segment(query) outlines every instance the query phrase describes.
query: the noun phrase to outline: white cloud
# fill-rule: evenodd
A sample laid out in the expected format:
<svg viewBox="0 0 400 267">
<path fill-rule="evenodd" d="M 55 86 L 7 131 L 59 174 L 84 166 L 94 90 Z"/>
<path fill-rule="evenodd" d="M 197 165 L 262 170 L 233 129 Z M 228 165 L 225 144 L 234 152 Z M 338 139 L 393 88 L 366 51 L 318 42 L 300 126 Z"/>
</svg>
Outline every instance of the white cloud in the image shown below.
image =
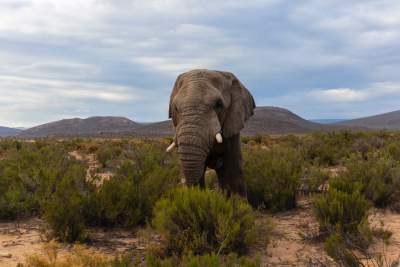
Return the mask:
<svg viewBox="0 0 400 267">
<path fill-rule="evenodd" d="M 96 83 L 74 82 L 58 80 L 51 80 L 13 76 L 0 76 L 0 101 L 6 102 L 9 101 L 19 102 L 26 98 L 29 99 L 35 99 L 38 103 L 35 104 L 47 104 L 39 102 L 43 101 L 44 102 L 67 97 L 76 99 L 83 98 L 89 98 L 112 102 L 127 102 L 133 100 L 140 100 L 141 98 L 136 89 L 123 86 L 119 86 Z M 20 96 L 21 92 L 27 96 L 22 98 Z M 24 88 L 23 90 L 19 91 L 19 88 Z"/>
<path fill-rule="evenodd" d="M 111 105 L 116 107 L 129 104 L 137 103 L 140 101 L 145 101 L 146 94 L 141 90 L 130 87 L 112 85 L 99 83 L 79 82 L 73 82 L 58 80 L 49 80 L 43 79 L 12 76 L 0 76 L 0 125 L 15 126 L 32 126 L 54 120 L 65 118 L 99 115 L 103 108 L 101 106 Z M 104 115 L 124 115 L 109 111 L 101 113 Z"/>
<path fill-rule="evenodd" d="M 222 33 L 218 28 L 196 24 L 179 24 L 176 29 L 172 31 L 174 34 L 185 37 L 204 38 L 216 38 L 221 37 Z"/>
<path fill-rule="evenodd" d="M 318 101 L 323 102 L 357 102 L 373 100 L 379 100 L 379 98 L 396 98 L 400 97 L 400 83 L 391 83 L 388 82 L 384 83 L 374 83 L 370 87 L 363 89 L 338 88 L 334 89 L 315 90 L 305 94 L 313 98 Z"/>
<path fill-rule="evenodd" d="M 325 89 L 311 90 L 307 92 L 298 92 L 287 94 L 283 93 L 275 97 L 270 97 L 259 99 L 258 105 L 271 105 L 284 107 L 308 119 L 332 118 L 333 119 L 348 119 L 374 115 L 392 111 L 399 110 L 398 98 L 400 100 L 400 82 L 386 82 L 382 83 L 373 83 L 363 89 L 345 88 Z"/>
<path fill-rule="evenodd" d="M 339 88 L 335 89 L 319 90 L 310 92 L 309 95 L 319 101 L 324 102 L 345 102 L 362 101 L 366 100 L 368 96 L 365 92 L 347 88 Z"/>
<path fill-rule="evenodd" d="M 156 70 L 170 75 L 175 76 L 181 73 L 192 69 L 201 68 L 212 68 L 217 64 L 216 60 L 208 59 L 210 60 L 199 58 L 189 58 L 167 57 L 139 57 L 133 59 L 133 62 L 141 64 L 145 66 L 146 68 Z"/>
<path fill-rule="evenodd" d="M 99 86 L 97 85 L 92 86 L 94 87 L 90 86 L 94 89 L 75 89 L 71 90 L 71 89 L 66 90 L 62 89 L 57 91 L 57 94 L 60 94 L 61 96 L 75 98 L 90 98 L 97 99 L 105 101 L 114 102 L 128 102 L 131 100 L 140 100 L 140 96 L 136 95 L 132 95 L 126 92 L 127 91 L 125 87 L 115 88 L 117 87 L 110 87 L 107 91 L 107 89 L 98 90 Z M 84 85 L 80 87 L 85 87 Z"/>
</svg>

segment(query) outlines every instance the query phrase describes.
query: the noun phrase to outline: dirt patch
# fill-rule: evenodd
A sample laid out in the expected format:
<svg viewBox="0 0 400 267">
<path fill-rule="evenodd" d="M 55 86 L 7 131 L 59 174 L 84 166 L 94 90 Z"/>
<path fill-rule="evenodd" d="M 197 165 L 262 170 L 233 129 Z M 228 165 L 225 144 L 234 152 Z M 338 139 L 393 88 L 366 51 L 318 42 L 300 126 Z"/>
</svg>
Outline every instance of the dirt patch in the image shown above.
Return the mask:
<svg viewBox="0 0 400 267">
<path fill-rule="evenodd" d="M 36 219 L 33 219 L 18 223 L 12 222 L 0 222 L 0 266 L 3 267 L 16 266 L 18 262 L 24 261 L 24 256 L 28 254 L 40 253 L 42 247 L 45 242 L 40 236 L 40 230 L 41 221 Z"/>
<path fill-rule="evenodd" d="M 49 242 L 41 234 L 40 230 L 44 223 L 39 219 L 30 219 L 18 224 L 11 222 L 0 222 L 0 267 L 11 267 L 25 261 L 25 257 L 32 254 L 45 255 L 45 250 L 43 246 Z M 144 260 L 146 247 L 149 245 L 160 242 L 159 236 L 151 233 L 144 239 L 142 234 L 138 234 L 136 231 L 132 231 L 121 229 L 106 230 L 97 228 L 87 230 L 90 237 L 90 243 L 86 246 L 89 250 L 109 256 L 113 257 L 119 254 L 128 252 L 140 260 Z M 72 245 L 64 244 L 60 244 L 59 258 L 62 258 L 73 250 Z"/>
<path fill-rule="evenodd" d="M 299 201 L 298 207 L 294 210 L 277 214 L 272 216 L 272 221 L 274 225 L 274 228 L 272 240 L 267 250 L 267 254 L 263 258 L 263 266 L 338 266 L 325 252 L 322 243 L 309 240 L 309 237 L 318 235 L 318 225 L 312 213 L 311 202 L 307 199 L 303 199 Z"/>
<path fill-rule="evenodd" d="M 325 170 L 329 173 L 330 177 L 334 178 L 338 176 L 339 176 L 339 174 L 347 171 L 347 168 L 344 166 L 343 166 L 337 165 L 339 166 L 334 166 L 326 168 Z"/>
<path fill-rule="evenodd" d="M 373 254 L 377 252 L 382 253 L 387 262 L 393 262 L 400 259 L 400 214 L 387 210 L 383 210 L 373 209 L 369 217 L 369 221 L 372 227 L 382 228 L 391 232 L 393 234 L 389 240 L 388 244 L 384 244 L 384 242 L 378 242 L 374 244 L 369 248 L 369 253 Z"/>
<path fill-rule="evenodd" d="M 100 172 L 101 166 L 95 154 L 83 154 L 78 151 L 73 151 L 68 153 L 70 157 L 71 157 L 79 161 L 83 161 L 87 162 L 88 166 L 88 168 L 86 174 L 86 180 L 95 183 L 97 187 L 101 186 L 102 185 L 104 181 L 108 180 L 114 175 L 112 172 L 108 171 L 104 171 Z"/>
</svg>

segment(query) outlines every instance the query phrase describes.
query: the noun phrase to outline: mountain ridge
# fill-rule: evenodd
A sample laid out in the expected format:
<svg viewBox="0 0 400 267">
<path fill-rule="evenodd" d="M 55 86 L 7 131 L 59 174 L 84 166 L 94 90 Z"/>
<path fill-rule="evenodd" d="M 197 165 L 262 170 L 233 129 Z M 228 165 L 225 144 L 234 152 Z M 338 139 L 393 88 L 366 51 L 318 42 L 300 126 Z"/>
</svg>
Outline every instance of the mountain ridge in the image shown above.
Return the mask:
<svg viewBox="0 0 400 267">
<path fill-rule="evenodd" d="M 400 110 L 395 110 L 397 111 L 388 112 L 380 114 L 348 120 L 336 123 L 334 125 L 354 126 L 359 127 L 364 127 L 372 129 L 377 129 L 396 130 L 400 130 Z"/>
<path fill-rule="evenodd" d="M 101 117 L 97 116 L 84 119 L 79 118 L 65 119 L 36 126 L 21 132 L 17 137 L 24 138 L 61 137 L 121 137 L 125 136 L 156 137 L 169 136 L 173 135 L 172 121 L 168 120 L 151 123 L 141 123 L 135 122 L 123 117 Z M 329 126 L 312 122 L 307 120 L 284 108 L 266 106 L 268 107 L 256 107 L 255 114 L 248 120 L 242 133 L 246 135 L 266 134 L 307 133 L 317 131 L 327 131 L 336 130 L 347 128 L 343 126 Z"/>
<path fill-rule="evenodd" d="M 285 108 L 270 106 L 256 107 L 253 117 L 250 117 L 241 133 L 245 135 L 270 134 L 302 134 L 314 132 L 324 132 L 346 130 L 372 130 L 377 129 L 400 130 L 400 111 L 396 111 L 363 118 L 342 121 L 337 123 L 325 124 L 307 120 Z M 124 117 L 102 116 L 95 116 L 84 119 L 79 118 L 65 119 L 36 126 L 18 133 L 17 137 L 21 138 L 64 137 L 123 137 L 127 136 L 146 137 L 157 137 L 170 136 L 174 133 L 171 120 L 162 121 L 150 123 L 142 123 L 136 122 Z"/>
<path fill-rule="evenodd" d="M 16 128 L 12 128 L 3 126 L 0 126 L 0 137 L 7 137 L 14 136 L 21 132 L 23 131 L 21 130 Z"/>
<path fill-rule="evenodd" d="M 104 133 L 116 133 L 136 128 L 141 125 L 125 117 L 105 116 L 95 116 L 83 119 L 80 118 L 64 119 L 36 126 L 23 131 L 17 137 L 28 138 L 53 137 L 81 136 L 100 135 Z"/>
</svg>

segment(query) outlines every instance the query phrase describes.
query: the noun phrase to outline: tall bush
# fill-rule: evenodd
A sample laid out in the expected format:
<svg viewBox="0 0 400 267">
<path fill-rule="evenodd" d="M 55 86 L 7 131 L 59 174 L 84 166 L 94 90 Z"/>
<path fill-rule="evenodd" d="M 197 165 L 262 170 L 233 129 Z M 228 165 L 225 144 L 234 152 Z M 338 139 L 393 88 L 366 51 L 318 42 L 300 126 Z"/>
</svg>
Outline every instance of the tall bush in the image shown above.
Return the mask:
<svg viewBox="0 0 400 267">
<path fill-rule="evenodd" d="M 368 203 L 358 189 L 349 193 L 330 188 L 329 192 L 325 195 L 316 199 L 315 203 L 314 203 L 316 215 L 320 226 L 321 231 L 325 232 L 327 231 L 331 233 L 334 232 L 347 233 L 352 234 L 357 232 L 360 226 L 364 223 L 366 223 L 368 207 Z"/>
<path fill-rule="evenodd" d="M 299 184 L 299 180 L 302 172 L 302 159 L 300 153 L 294 149 L 290 148 L 282 147 L 275 148 L 268 150 L 258 147 L 246 147 L 244 154 L 244 171 L 248 192 L 248 199 L 251 204 L 256 207 L 263 207 L 272 211 L 280 211 L 290 209 L 296 207 L 296 195 Z"/>
<path fill-rule="evenodd" d="M 62 177 L 54 193 L 46 202 L 44 205 L 44 218 L 50 229 L 51 235 L 61 241 L 65 242 L 84 241 L 86 237 L 85 234 L 85 221 L 84 214 L 85 204 L 85 196 L 86 190 L 84 181 L 86 173 L 85 169 L 80 166 L 74 166 Z"/>
<path fill-rule="evenodd" d="M 222 194 L 215 191 L 205 190 L 203 191 L 198 188 L 179 188 L 171 191 L 163 198 L 156 203 L 154 210 L 154 215 L 153 224 L 156 228 L 166 240 L 169 251 L 178 255 L 183 254 L 192 253 L 196 255 L 211 253 L 226 253 L 233 252 L 242 253 L 246 251 L 250 245 L 254 234 L 254 221 L 255 217 L 251 208 L 246 202 L 237 196 L 229 198 Z"/>
<path fill-rule="evenodd" d="M 114 226 L 134 226 L 144 223 L 151 218 L 154 204 L 161 196 L 165 192 L 177 185 L 179 182 L 179 166 L 176 161 L 175 155 L 166 154 L 160 143 L 150 142 L 142 144 L 128 145 L 122 153 L 121 157 L 121 161 L 115 170 L 115 174 L 111 179 L 104 181 L 101 187 L 89 196 L 86 218 L 88 223 L 93 225 Z"/>
<path fill-rule="evenodd" d="M 0 219 L 7 219 L 25 216 L 40 215 L 42 206 L 51 196 L 55 191 L 57 185 L 64 175 L 72 168 L 77 165 L 81 166 L 83 164 L 70 159 L 67 153 L 62 146 L 55 142 L 51 143 L 49 142 L 39 141 L 36 143 L 21 143 L 20 149 L 10 150 L 6 158 L 0 160 Z"/>
<path fill-rule="evenodd" d="M 345 164 L 347 171 L 343 172 L 340 178 L 332 183 L 342 183 L 342 188 L 347 187 L 351 184 L 359 183 L 361 191 L 367 199 L 371 201 L 376 207 L 385 207 L 400 201 L 400 197 L 398 197 L 398 193 L 400 190 L 400 164 L 385 153 L 375 153 L 373 154 L 369 154 L 367 159 L 364 159 L 358 156 L 352 156 Z"/>
</svg>

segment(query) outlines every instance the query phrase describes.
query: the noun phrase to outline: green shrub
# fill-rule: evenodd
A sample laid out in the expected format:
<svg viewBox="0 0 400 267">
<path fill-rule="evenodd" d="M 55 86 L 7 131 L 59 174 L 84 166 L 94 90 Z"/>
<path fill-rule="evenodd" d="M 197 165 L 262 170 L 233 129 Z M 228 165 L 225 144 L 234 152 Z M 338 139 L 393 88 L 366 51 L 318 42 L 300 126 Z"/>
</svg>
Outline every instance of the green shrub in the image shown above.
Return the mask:
<svg viewBox="0 0 400 267">
<path fill-rule="evenodd" d="M 106 145 L 108 146 L 103 146 L 99 148 L 96 152 L 96 155 L 99 162 L 102 164 L 103 168 L 107 167 L 108 163 L 112 160 L 119 156 L 122 152 L 121 148 L 116 146 Z"/>
<path fill-rule="evenodd" d="M 312 135 L 308 135 L 304 138 L 303 143 L 300 148 L 303 154 L 305 160 L 311 163 L 315 163 L 321 165 L 333 166 L 341 164 L 351 153 L 358 153 L 364 156 L 368 153 L 374 150 L 380 149 L 383 145 L 384 140 L 388 140 L 390 137 L 384 134 L 378 133 L 355 132 L 345 131 L 339 131 L 341 132 L 317 133 L 313 133 Z"/>
<path fill-rule="evenodd" d="M 53 195 L 48 200 L 44 206 L 44 218 L 50 229 L 50 232 L 52 236 L 63 242 L 73 242 L 77 240 L 82 241 L 86 238 L 84 231 L 85 229 L 84 206 L 85 199 L 84 190 L 82 187 L 82 182 L 84 181 L 86 173 L 85 169 L 80 166 L 73 166 L 61 179 Z"/>
<path fill-rule="evenodd" d="M 356 190 L 350 193 L 337 190 L 331 186 L 327 194 L 316 199 L 314 205 L 316 216 L 320 226 L 321 231 L 330 233 L 335 232 L 354 234 L 358 233 L 359 229 L 362 224 L 367 223 L 367 219 L 368 203 L 360 192 L 361 191 Z"/>
<path fill-rule="evenodd" d="M 257 147 L 247 147 L 244 151 L 244 173 L 246 181 L 248 193 L 248 199 L 251 204 L 256 207 L 263 207 L 272 211 L 280 211 L 290 209 L 296 207 L 296 195 L 299 184 L 299 180 L 302 172 L 302 160 L 298 151 L 290 148 L 275 148 L 268 150 Z"/>
<path fill-rule="evenodd" d="M 149 142 L 144 144 L 129 145 L 123 153 L 128 159 L 123 160 L 115 170 L 115 174 L 111 179 L 104 181 L 100 188 L 89 196 L 86 218 L 88 223 L 92 225 L 113 226 L 134 226 L 145 223 L 147 219 L 151 219 L 154 204 L 162 195 L 163 193 L 176 186 L 179 182 L 179 165 L 176 159 L 176 155 L 164 153 L 165 148 L 158 142 Z"/>
<path fill-rule="evenodd" d="M 167 243 L 167 247 L 170 252 L 179 255 L 191 252 L 196 255 L 208 253 L 225 253 L 234 252 L 241 253 L 245 252 L 252 242 L 254 227 L 254 221 L 255 217 L 251 208 L 246 202 L 237 196 L 229 198 L 222 194 L 207 189 L 203 191 L 198 188 L 179 188 L 171 191 L 163 198 L 156 203 L 154 210 L 154 215 L 153 224 L 165 239 Z"/>
<path fill-rule="evenodd" d="M 309 193 L 318 192 L 320 191 L 321 187 L 322 186 L 326 184 L 329 179 L 329 172 L 326 170 L 320 168 L 320 167 L 310 165 L 305 171 L 304 176 L 303 186 Z"/>
<path fill-rule="evenodd" d="M 393 142 L 389 144 L 388 144 L 386 148 L 385 148 L 388 154 L 395 160 L 399 161 L 400 159 L 400 142 Z"/>
<path fill-rule="evenodd" d="M 391 158 L 386 154 L 380 153 L 370 154 L 366 160 L 356 156 L 349 159 L 346 164 L 347 171 L 343 173 L 338 181 L 343 184 L 342 188 L 348 187 L 351 184 L 359 184 L 361 187 L 361 191 L 367 199 L 371 201 L 376 207 L 385 207 L 400 201 L 398 194 L 400 190 L 400 167 L 399 163 Z"/>
<path fill-rule="evenodd" d="M 241 135 L 241 142 L 245 144 L 246 144 L 252 139 L 250 138 L 252 137 L 248 136 Z"/>
<path fill-rule="evenodd" d="M 345 241 L 342 235 L 335 233 L 330 236 L 325 240 L 324 247 L 328 255 L 334 259 L 343 266 L 350 267 L 356 267 L 360 266 L 360 262 L 359 260 L 349 247 L 347 243 Z"/>
<path fill-rule="evenodd" d="M 19 149 L 11 150 L 7 157 L 0 161 L 0 219 L 10 219 L 20 217 L 35 215 L 40 215 L 42 204 L 46 202 L 54 192 L 58 183 L 69 169 L 76 165 L 81 165 L 83 164 L 70 159 L 66 151 L 57 143 L 51 143 L 40 141 L 37 143 L 24 143 Z"/>
<path fill-rule="evenodd" d="M 325 249 L 331 257 L 344 266 L 358 266 L 359 261 L 352 250 L 366 249 L 372 240 L 372 232 L 368 223 L 368 202 L 360 191 L 360 183 L 350 184 L 346 187 L 343 179 L 338 179 L 342 181 L 335 183 L 330 183 L 330 187 L 328 193 L 315 199 L 314 206 L 316 217 L 319 223 L 320 231 L 326 238 L 325 243 Z"/>
<path fill-rule="evenodd" d="M 190 255 L 186 255 L 181 258 L 175 256 L 170 258 L 165 259 L 161 259 L 154 256 L 148 256 L 146 260 L 147 266 L 152 267 L 211 267 L 232 267 L 236 266 L 247 267 L 256 267 L 261 266 L 260 260 L 242 257 L 238 257 L 238 256 L 234 254 L 230 254 L 225 256 L 219 256 L 215 254 L 208 254 L 210 255 L 196 256 Z"/>
</svg>

